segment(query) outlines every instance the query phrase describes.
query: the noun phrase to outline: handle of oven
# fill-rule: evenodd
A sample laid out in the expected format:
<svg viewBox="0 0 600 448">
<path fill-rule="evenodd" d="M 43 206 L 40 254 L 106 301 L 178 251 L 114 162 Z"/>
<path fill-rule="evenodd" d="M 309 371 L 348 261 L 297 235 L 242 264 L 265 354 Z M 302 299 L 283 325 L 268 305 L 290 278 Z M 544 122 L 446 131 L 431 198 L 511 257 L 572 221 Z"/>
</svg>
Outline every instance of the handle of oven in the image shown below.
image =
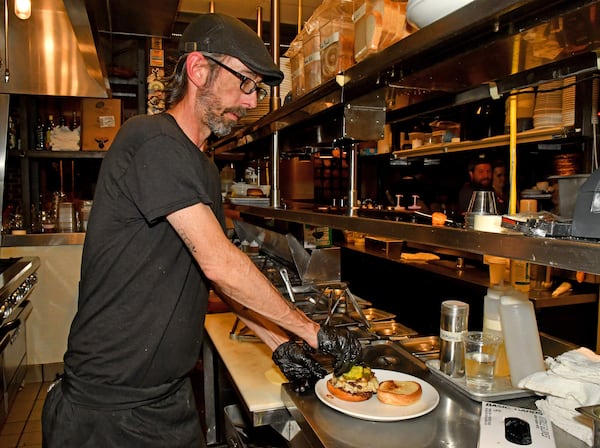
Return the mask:
<svg viewBox="0 0 600 448">
<path fill-rule="evenodd" d="M 11 341 L 13 336 L 10 335 L 11 331 L 18 330 L 21 324 L 21 318 L 16 319 L 12 320 L 5 323 L 0 326 L 0 353 Z"/>
</svg>

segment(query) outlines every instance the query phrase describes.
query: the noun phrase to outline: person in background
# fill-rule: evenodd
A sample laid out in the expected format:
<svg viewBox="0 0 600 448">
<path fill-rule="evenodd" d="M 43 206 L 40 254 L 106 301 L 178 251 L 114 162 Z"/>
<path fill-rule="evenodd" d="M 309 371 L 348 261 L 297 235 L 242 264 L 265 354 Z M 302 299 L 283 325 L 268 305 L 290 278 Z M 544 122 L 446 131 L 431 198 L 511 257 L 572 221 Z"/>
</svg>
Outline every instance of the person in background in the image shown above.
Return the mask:
<svg viewBox="0 0 600 448">
<path fill-rule="evenodd" d="M 500 160 L 493 161 L 492 170 L 492 187 L 495 194 L 496 206 L 498 214 L 506 214 L 508 211 L 509 196 L 507 179 L 506 164 Z"/>
<path fill-rule="evenodd" d="M 52 384 L 45 401 L 42 418 L 43 443 L 46 448 L 119 447 L 201 447 L 205 444 L 189 376 L 200 354 L 209 289 L 213 289 L 273 351 L 273 359 L 298 392 L 309 388 L 326 372 L 309 354 L 313 349 L 332 356 L 335 373 L 346 372 L 361 354 L 361 344 L 349 331 L 315 323 L 285 300 L 251 260 L 227 239 L 218 168 L 203 151 L 209 135 L 223 136 L 267 95 L 260 83 L 276 86 L 284 79 L 259 37 L 241 21 L 221 14 L 202 14 L 188 26 L 181 37 L 179 60 L 168 84 L 166 112 L 133 117 L 124 123 L 102 163 L 84 245 L 77 311 L 70 330 L 62 377 Z M 290 338 L 291 333 L 306 343 L 302 346 Z"/>
<path fill-rule="evenodd" d="M 487 158 L 478 158 L 469 162 L 468 169 L 469 177 L 469 181 L 465 183 L 459 192 L 458 203 L 459 213 L 463 215 L 466 213 L 473 191 L 484 190 L 490 190 L 492 187 L 492 164 Z"/>
</svg>

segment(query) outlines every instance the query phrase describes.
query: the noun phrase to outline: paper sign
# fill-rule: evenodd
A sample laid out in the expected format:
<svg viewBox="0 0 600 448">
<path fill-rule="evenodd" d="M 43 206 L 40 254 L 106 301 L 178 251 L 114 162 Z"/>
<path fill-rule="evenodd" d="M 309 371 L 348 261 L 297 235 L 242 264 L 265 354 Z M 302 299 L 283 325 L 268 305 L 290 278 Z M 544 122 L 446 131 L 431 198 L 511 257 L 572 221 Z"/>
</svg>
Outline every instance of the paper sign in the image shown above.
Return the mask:
<svg viewBox="0 0 600 448">
<path fill-rule="evenodd" d="M 489 402 L 482 402 L 480 422 L 480 431 L 478 447 L 483 448 L 491 447 L 498 448 L 513 448 L 518 446 L 536 448 L 556 448 L 551 421 L 539 410 L 526 409 Z"/>
</svg>

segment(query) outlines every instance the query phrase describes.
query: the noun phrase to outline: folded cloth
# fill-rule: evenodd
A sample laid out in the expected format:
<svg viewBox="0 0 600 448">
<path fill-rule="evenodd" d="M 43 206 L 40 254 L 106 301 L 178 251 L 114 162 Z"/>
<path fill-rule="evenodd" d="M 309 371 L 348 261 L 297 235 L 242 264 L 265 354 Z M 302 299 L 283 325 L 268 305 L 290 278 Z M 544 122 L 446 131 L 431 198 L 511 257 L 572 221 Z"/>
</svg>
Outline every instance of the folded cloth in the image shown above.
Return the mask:
<svg viewBox="0 0 600 448">
<path fill-rule="evenodd" d="M 562 354 L 554 358 L 546 358 L 547 371 L 534 373 L 522 379 L 519 383 L 519 387 L 526 388 L 546 396 L 545 400 L 536 400 L 536 406 L 547 414 L 551 421 L 556 425 L 591 446 L 593 440 L 592 421 L 575 410 L 579 407 L 600 404 L 600 356 L 586 348 L 582 347 Z"/>
<path fill-rule="evenodd" d="M 572 400 L 559 398 L 549 396 L 545 399 L 537 400 L 535 404 L 549 418 L 552 423 L 585 443 L 589 446 L 593 446 L 593 423 L 590 418 L 574 410 L 579 405 Z"/>
</svg>

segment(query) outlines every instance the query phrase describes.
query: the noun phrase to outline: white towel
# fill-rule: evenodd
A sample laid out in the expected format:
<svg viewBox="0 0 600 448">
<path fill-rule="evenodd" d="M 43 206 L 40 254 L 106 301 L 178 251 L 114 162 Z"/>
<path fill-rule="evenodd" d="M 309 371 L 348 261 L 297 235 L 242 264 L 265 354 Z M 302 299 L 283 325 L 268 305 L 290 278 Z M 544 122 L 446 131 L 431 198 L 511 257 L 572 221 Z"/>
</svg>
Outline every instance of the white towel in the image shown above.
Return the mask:
<svg viewBox="0 0 600 448">
<path fill-rule="evenodd" d="M 546 395 L 546 399 L 536 401 L 536 406 L 548 415 L 552 422 L 559 427 L 591 446 L 593 441 L 593 421 L 574 410 L 578 407 L 600 404 L 600 356 L 586 348 L 580 348 L 562 354 L 554 358 L 546 358 L 547 371 L 534 373 L 522 379 L 519 383 L 519 387 L 530 389 L 540 394 Z"/>
</svg>

